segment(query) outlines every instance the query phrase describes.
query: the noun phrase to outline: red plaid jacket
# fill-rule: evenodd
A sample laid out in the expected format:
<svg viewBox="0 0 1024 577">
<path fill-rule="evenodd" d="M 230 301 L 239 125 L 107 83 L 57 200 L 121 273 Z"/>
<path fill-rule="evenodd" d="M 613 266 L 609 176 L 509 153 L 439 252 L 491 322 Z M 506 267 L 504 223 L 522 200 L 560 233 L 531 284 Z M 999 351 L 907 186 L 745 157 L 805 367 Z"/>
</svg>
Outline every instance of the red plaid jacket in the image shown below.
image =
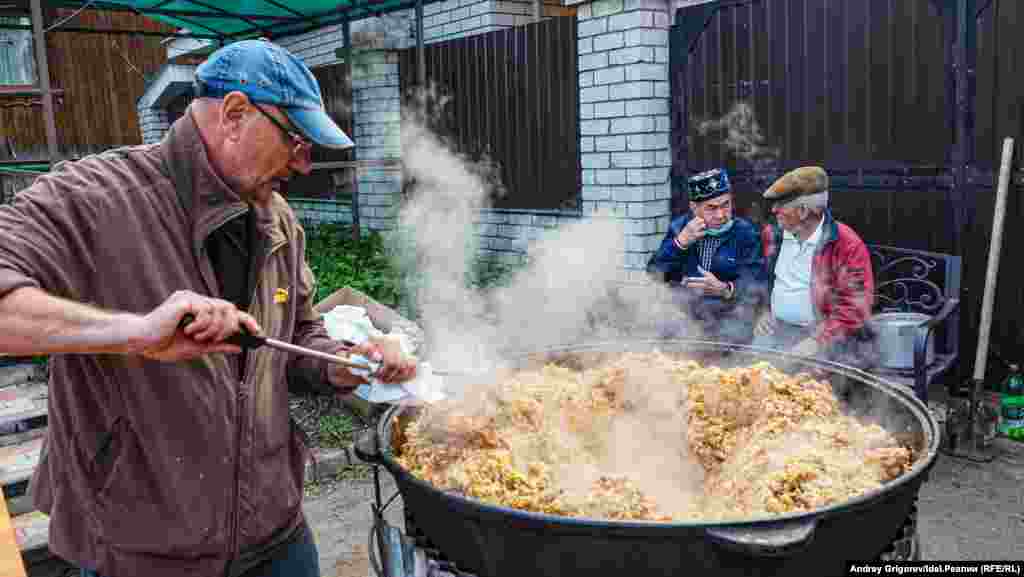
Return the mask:
<svg viewBox="0 0 1024 577">
<path fill-rule="evenodd" d="M 826 211 L 822 230 L 823 236 L 812 262 L 812 280 L 811 291 L 814 311 L 817 319 L 815 337 L 821 346 L 827 346 L 859 333 L 870 316 L 874 305 L 874 280 L 870 256 L 865 244 L 853 229 L 834 220 L 830 211 Z M 762 245 L 764 249 L 768 295 L 770 295 L 775 279 L 774 273 L 782 241 L 782 229 L 776 222 L 762 227 Z M 770 306 L 770 298 L 762 306 Z"/>
</svg>

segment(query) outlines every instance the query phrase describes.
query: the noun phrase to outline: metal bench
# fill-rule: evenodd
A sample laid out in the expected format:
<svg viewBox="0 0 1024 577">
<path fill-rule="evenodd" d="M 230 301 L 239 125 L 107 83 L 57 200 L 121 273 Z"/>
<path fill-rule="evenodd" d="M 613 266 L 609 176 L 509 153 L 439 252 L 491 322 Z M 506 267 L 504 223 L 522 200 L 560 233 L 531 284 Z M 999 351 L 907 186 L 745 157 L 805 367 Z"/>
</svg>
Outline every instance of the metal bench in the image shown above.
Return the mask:
<svg viewBox="0 0 1024 577">
<path fill-rule="evenodd" d="M 927 403 L 929 387 L 953 367 L 959 358 L 959 314 L 961 271 L 961 257 L 945 254 L 880 245 L 868 245 L 875 277 L 876 313 L 902 312 L 925 314 L 929 319 L 914 328 L 913 366 L 908 368 L 894 368 L 877 365 L 870 370 L 882 378 L 912 387 L 917 396 Z M 928 354 L 929 343 L 933 348 L 934 353 L 929 363 Z"/>
</svg>

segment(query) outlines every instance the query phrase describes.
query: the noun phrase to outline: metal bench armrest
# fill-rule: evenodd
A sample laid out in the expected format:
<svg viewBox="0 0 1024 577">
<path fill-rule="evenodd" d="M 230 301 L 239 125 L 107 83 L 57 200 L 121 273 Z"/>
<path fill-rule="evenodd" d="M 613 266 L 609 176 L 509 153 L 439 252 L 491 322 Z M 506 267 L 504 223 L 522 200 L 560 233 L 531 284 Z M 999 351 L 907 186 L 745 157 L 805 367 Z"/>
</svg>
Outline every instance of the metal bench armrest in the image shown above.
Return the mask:
<svg viewBox="0 0 1024 577">
<path fill-rule="evenodd" d="M 949 319 L 953 312 L 959 308 L 959 299 L 952 298 L 947 300 L 938 313 L 916 327 L 914 339 L 914 388 L 916 393 L 922 400 L 927 401 L 927 358 L 926 354 L 928 341 L 933 330 Z"/>
</svg>

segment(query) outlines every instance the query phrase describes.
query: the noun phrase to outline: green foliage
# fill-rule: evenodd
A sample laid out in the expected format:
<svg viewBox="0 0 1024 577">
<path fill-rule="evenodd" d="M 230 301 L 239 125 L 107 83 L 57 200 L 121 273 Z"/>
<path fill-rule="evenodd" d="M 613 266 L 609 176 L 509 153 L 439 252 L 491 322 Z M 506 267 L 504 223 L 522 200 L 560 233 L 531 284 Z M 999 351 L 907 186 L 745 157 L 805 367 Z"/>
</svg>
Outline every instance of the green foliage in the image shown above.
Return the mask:
<svg viewBox="0 0 1024 577">
<path fill-rule="evenodd" d="M 520 270 L 520 267 L 499 263 L 494 261 L 478 259 L 474 263 L 469 272 L 469 277 L 467 280 L 467 285 L 478 291 L 487 291 L 498 287 L 507 285 L 512 279 L 515 274 Z"/>
<path fill-rule="evenodd" d="M 323 447 L 338 448 L 342 448 L 353 442 L 355 433 L 357 429 L 357 424 L 351 415 L 341 413 L 323 415 L 319 421 L 319 429 L 318 433 L 319 441 L 319 446 Z"/>
<path fill-rule="evenodd" d="M 523 255 L 519 262 L 514 263 L 480 259 L 475 260 L 468 274 L 467 285 L 478 291 L 486 291 L 510 285 L 516 275 L 525 271 L 532 263 L 532 258 L 528 255 Z"/>
<path fill-rule="evenodd" d="M 398 305 L 402 293 L 401 278 L 390 260 L 382 236 L 376 232 L 363 235 L 358 239 L 353 239 L 349 225 L 326 223 L 307 230 L 306 258 L 317 280 L 318 286 L 315 302 L 319 302 L 337 290 L 347 286 L 361 291 L 383 304 L 393 307 Z"/>
</svg>

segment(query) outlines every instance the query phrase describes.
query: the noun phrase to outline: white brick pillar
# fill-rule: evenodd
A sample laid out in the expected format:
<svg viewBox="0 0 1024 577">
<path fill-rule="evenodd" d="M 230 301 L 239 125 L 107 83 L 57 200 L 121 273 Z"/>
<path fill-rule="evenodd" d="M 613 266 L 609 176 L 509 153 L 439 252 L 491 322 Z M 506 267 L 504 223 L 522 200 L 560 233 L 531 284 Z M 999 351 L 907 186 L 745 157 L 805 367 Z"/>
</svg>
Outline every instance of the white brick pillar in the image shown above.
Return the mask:
<svg viewBox="0 0 1024 577">
<path fill-rule="evenodd" d="M 373 50 L 358 54 L 354 59 L 352 87 L 354 112 L 354 136 L 357 158 L 361 160 L 377 160 L 400 157 L 400 91 L 398 53 L 393 50 Z M 401 172 L 379 168 L 360 169 L 358 178 L 359 212 L 361 228 L 369 230 L 391 230 L 395 224 L 401 187 Z"/>
<path fill-rule="evenodd" d="M 626 221 L 626 243 L 625 266 L 632 275 L 640 275 L 649 256 L 656 249 L 669 223 L 671 191 L 669 177 L 671 167 L 668 52 L 670 17 L 670 0 L 599 0 L 578 6 L 578 33 L 580 112 L 580 143 L 583 187 L 581 193 L 585 213 L 607 208 Z"/>
<path fill-rule="evenodd" d="M 159 142 L 164 136 L 170 128 L 170 124 L 167 112 L 164 108 L 145 106 L 138 107 L 138 113 L 141 135 L 143 144 L 150 144 Z"/>
</svg>

